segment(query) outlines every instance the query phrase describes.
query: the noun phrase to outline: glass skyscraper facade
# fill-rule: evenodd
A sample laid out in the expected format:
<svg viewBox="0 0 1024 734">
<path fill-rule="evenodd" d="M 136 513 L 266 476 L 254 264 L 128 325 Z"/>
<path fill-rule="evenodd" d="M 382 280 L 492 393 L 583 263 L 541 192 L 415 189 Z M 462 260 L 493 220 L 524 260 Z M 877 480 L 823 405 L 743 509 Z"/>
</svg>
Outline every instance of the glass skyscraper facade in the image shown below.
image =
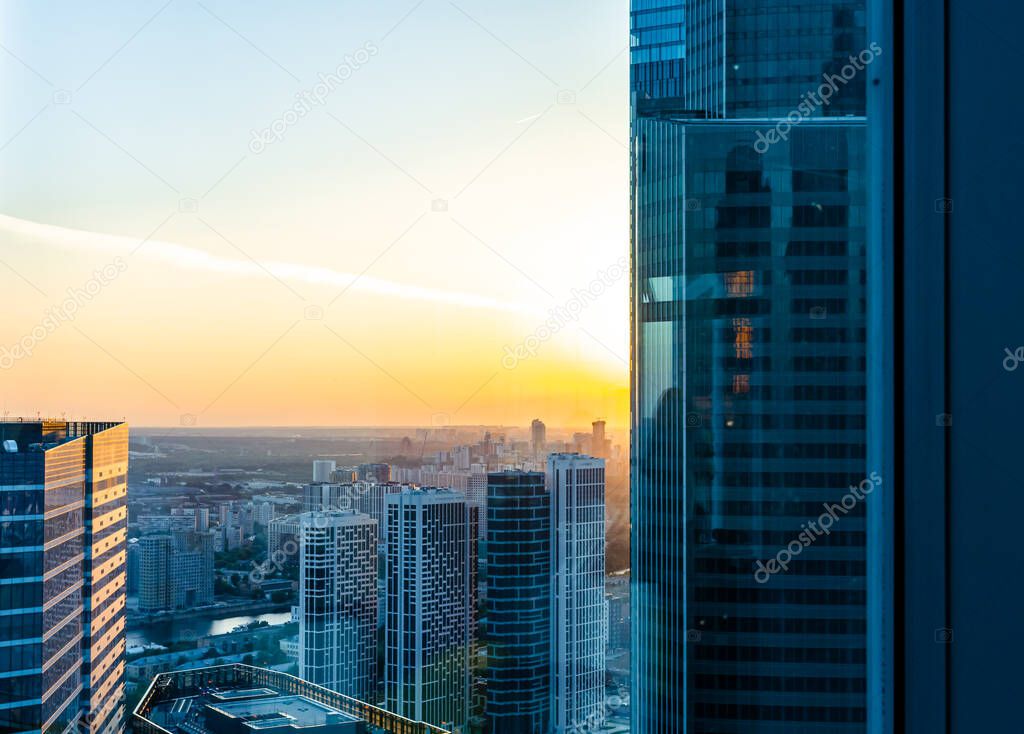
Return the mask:
<svg viewBox="0 0 1024 734">
<path fill-rule="evenodd" d="M 126 579 L 126 498 L 128 455 L 128 426 L 115 423 L 71 423 L 55 421 L 0 422 L 0 674 L 0 732 L 60 732 L 73 725 L 86 732 L 118 732 L 123 725 Z"/>
<path fill-rule="evenodd" d="M 828 105 L 809 97 L 867 47 L 863 2 L 688 1 L 670 12 L 633 2 L 633 241 L 632 710 L 634 731 L 748 734 L 755 732 L 864 732 L 867 719 L 867 495 L 850 490 L 877 476 L 867 462 L 867 210 L 864 66 L 839 79 Z M 686 28 L 682 80 L 661 84 L 637 72 L 657 18 L 662 26 Z M 794 110 L 800 121 L 775 127 Z M 660 92 L 678 97 L 652 104 Z"/>
<path fill-rule="evenodd" d="M 490 732 L 550 732 L 551 696 L 551 504 L 543 472 L 507 471 L 488 475 L 487 511 L 488 517 L 487 556 L 487 668 L 486 715 Z"/>
</svg>

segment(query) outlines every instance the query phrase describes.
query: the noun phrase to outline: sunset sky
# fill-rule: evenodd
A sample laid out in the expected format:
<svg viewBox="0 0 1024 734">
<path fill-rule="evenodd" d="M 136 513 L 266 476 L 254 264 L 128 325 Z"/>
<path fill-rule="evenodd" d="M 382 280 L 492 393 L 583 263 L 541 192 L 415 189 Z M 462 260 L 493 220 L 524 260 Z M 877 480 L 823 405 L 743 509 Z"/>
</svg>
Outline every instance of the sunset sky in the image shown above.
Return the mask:
<svg viewBox="0 0 1024 734">
<path fill-rule="evenodd" d="M 628 415 L 628 8 L 625 0 L 522 1 L 514 4 L 471 0 L 394 0 L 287 3 L 232 0 L 38 3 L 26 1 L 0 4 L 0 408 L 8 414 L 127 419 L 138 426 L 524 424 L 539 416 L 552 426 L 585 425 L 597 417 L 624 426 Z M 343 82 L 320 82 L 342 64 Z"/>
</svg>

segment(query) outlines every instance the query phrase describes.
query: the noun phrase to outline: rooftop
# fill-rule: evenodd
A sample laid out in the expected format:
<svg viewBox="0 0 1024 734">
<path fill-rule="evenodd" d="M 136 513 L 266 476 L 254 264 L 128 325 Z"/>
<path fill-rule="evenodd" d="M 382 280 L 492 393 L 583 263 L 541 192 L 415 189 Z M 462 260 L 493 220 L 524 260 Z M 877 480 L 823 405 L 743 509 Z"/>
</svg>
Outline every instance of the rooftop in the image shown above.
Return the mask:
<svg viewBox="0 0 1024 734">
<path fill-rule="evenodd" d="M 231 664 L 192 670 L 181 670 L 156 676 L 132 714 L 132 728 L 140 734 L 293 734 L 332 734 L 368 732 L 393 732 L 397 734 L 449 734 L 444 730 L 422 722 L 417 722 L 281 672 L 242 664 Z"/>
<path fill-rule="evenodd" d="M 294 728 L 311 729 L 344 722 L 358 722 L 360 719 L 342 712 L 328 705 L 319 703 L 303 696 L 278 696 L 275 692 L 271 691 L 260 698 L 223 703 L 212 703 L 206 704 L 215 711 L 229 717 L 242 720 L 246 729 L 259 730 L 287 726 Z"/>
</svg>

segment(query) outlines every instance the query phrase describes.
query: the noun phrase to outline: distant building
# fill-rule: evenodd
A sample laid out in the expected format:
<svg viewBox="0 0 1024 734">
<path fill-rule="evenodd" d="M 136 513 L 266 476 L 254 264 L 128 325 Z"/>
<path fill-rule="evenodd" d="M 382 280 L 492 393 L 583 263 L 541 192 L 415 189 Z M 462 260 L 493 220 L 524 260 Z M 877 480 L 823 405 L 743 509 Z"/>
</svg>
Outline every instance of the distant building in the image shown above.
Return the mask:
<svg viewBox="0 0 1024 734">
<path fill-rule="evenodd" d="M 139 561 L 140 577 L 138 597 L 140 611 L 147 613 L 191 608 L 212 604 L 214 599 L 213 583 L 214 573 L 214 536 L 213 532 L 179 531 L 169 535 L 148 535 L 139 540 Z"/>
<path fill-rule="evenodd" d="M 317 460 L 313 462 L 313 483 L 330 483 L 333 481 L 332 476 L 337 467 L 335 461 L 331 460 Z"/>
<path fill-rule="evenodd" d="M 172 555 L 170 564 L 171 578 L 171 604 L 173 609 L 188 609 L 212 604 L 214 600 L 214 551 L 212 533 L 189 532 L 177 532 L 172 535 Z"/>
<path fill-rule="evenodd" d="M 595 717 L 603 717 L 608 629 L 607 607 L 605 596 L 605 469 L 603 460 L 577 454 L 552 454 L 548 459 L 547 487 L 550 495 L 552 536 L 551 563 L 553 585 L 551 647 L 552 675 L 552 730 L 557 734 L 573 732 Z"/>
<path fill-rule="evenodd" d="M 531 447 L 534 459 L 542 456 L 545 450 L 546 442 L 546 426 L 540 419 L 533 419 L 531 426 Z"/>
<path fill-rule="evenodd" d="M 607 459 L 611 457 L 611 442 L 606 437 L 606 421 L 602 420 L 592 422 L 591 448 L 591 454 L 598 458 Z"/>
<path fill-rule="evenodd" d="M 487 660 L 485 712 L 490 732 L 550 732 L 552 663 L 551 652 L 551 504 L 543 473 L 508 471 L 488 476 L 487 597 Z"/>
<path fill-rule="evenodd" d="M 385 663 L 386 708 L 394 712 L 458 732 L 467 732 L 470 717 L 471 663 L 473 654 L 476 600 L 477 542 L 477 509 L 468 504 L 464 495 L 451 490 L 427 488 L 400 492 L 387 497 L 387 515 Z"/>
<path fill-rule="evenodd" d="M 171 539 L 170 535 L 145 535 L 139 541 L 139 562 L 140 574 L 138 598 L 139 611 L 146 613 L 168 610 L 172 608 L 170 579 Z"/>
<path fill-rule="evenodd" d="M 127 543 L 127 567 L 126 571 L 127 579 L 127 594 L 132 595 L 137 594 L 139 589 L 139 582 L 141 570 L 140 564 L 141 558 L 141 549 L 138 538 L 130 538 Z"/>
<path fill-rule="evenodd" d="M 378 542 L 382 544 L 386 542 L 386 499 L 388 495 L 399 493 L 408 487 L 401 484 L 395 483 L 358 482 L 353 486 L 354 506 L 355 510 L 372 518 L 377 521 L 378 533 Z"/>
<path fill-rule="evenodd" d="M 253 503 L 254 522 L 262 527 L 267 528 L 275 516 L 276 509 L 274 504 L 270 502 Z"/>
<path fill-rule="evenodd" d="M 609 635 L 608 650 L 624 651 L 629 649 L 630 633 L 630 578 L 628 574 L 609 576 L 606 580 L 606 596 L 608 603 L 608 625 Z"/>
<path fill-rule="evenodd" d="M 351 511 L 306 513 L 300 517 L 299 654 L 299 675 L 303 679 L 363 700 L 371 700 L 375 695 L 377 675 L 377 522 L 368 516 Z"/>
<path fill-rule="evenodd" d="M 354 493 L 352 484 L 314 483 L 304 485 L 303 502 L 303 512 L 322 512 L 353 509 L 353 501 Z"/>
<path fill-rule="evenodd" d="M 360 481 L 383 483 L 391 481 L 391 466 L 385 463 L 369 463 L 360 465 L 357 470 L 357 479 Z"/>
<path fill-rule="evenodd" d="M 298 556 L 301 515 L 295 514 L 293 515 L 286 515 L 273 519 L 268 526 L 268 557 L 273 561 L 282 560 L 286 563 L 298 563 Z"/>
</svg>

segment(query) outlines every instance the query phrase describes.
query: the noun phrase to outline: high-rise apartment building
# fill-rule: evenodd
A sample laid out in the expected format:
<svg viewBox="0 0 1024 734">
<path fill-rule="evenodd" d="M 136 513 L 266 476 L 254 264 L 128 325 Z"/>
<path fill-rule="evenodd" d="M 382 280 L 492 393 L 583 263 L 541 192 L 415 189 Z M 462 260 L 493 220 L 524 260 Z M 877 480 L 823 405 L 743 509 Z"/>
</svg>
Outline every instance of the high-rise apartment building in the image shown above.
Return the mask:
<svg viewBox="0 0 1024 734">
<path fill-rule="evenodd" d="M 304 486 L 303 503 L 303 513 L 324 512 L 353 509 L 353 503 L 354 493 L 352 484 L 319 483 L 315 482 Z"/>
<path fill-rule="evenodd" d="M 361 700 L 376 701 L 377 663 L 377 522 L 368 516 L 350 510 L 308 513 L 300 517 L 299 676 L 305 680 Z"/>
<path fill-rule="evenodd" d="M 139 584 L 138 599 L 139 611 L 146 613 L 163 611 L 172 609 L 171 572 L 171 536 L 167 534 L 145 535 L 138 540 L 139 568 Z"/>
<path fill-rule="evenodd" d="M 171 537 L 170 578 L 170 600 L 172 609 L 188 609 L 212 604 L 214 600 L 214 542 L 213 533 L 189 531 L 173 533 Z"/>
<path fill-rule="evenodd" d="M 486 607 L 487 681 L 485 711 L 490 732 L 550 732 L 552 659 L 551 651 L 552 611 L 551 544 L 551 504 L 543 472 L 505 472 L 488 474 L 487 598 Z"/>
<path fill-rule="evenodd" d="M 7 732 L 62 731 L 71 726 L 95 734 L 113 734 L 123 729 L 126 579 L 128 432 L 126 424 L 28 420 L 0 423 L 0 533 L 0 687 L 0 730 Z"/>
<path fill-rule="evenodd" d="M 188 530 L 166 534 L 146 535 L 138 540 L 139 568 L 139 610 L 143 612 L 156 612 L 188 609 L 212 604 L 214 600 L 214 533 Z"/>
<path fill-rule="evenodd" d="M 866 460 L 867 197 L 864 59 L 876 54 L 866 39 L 864 1 L 831 0 L 791 3 L 634 0 L 632 7 L 633 213 L 632 678 L 631 707 L 635 731 L 790 732 L 865 732 L 867 713 L 867 504 L 858 501 L 830 531 L 803 547 L 799 535 L 831 505 L 872 474 Z M 757 575 L 758 563 L 772 560 L 795 539 L 803 552 L 783 574 Z M 800 122 L 787 121 L 781 135 L 775 119 L 793 114 Z"/>
<path fill-rule="evenodd" d="M 471 704 L 471 664 L 474 652 L 477 558 L 477 512 L 461 493 L 440 488 L 409 489 L 387 497 L 385 668 L 386 708 L 409 718 L 425 721 L 453 732 L 468 733 Z"/>
<path fill-rule="evenodd" d="M 353 485 L 354 509 L 376 520 L 378 525 L 378 543 L 383 545 L 386 541 L 386 499 L 388 495 L 399 493 L 406 487 L 397 483 L 358 482 Z"/>
<path fill-rule="evenodd" d="M 557 734 L 568 734 L 602 719 L 605 695 L 606 654 L 608 635 L 607 603 L 605 597 L 605 467 L 604 460 L 576 454 L 553 454 L 549 456 L 546 481 L 550 504 L 552 597 L 551 632 L 551 698 L 552 730 Z"/>
</svg>

